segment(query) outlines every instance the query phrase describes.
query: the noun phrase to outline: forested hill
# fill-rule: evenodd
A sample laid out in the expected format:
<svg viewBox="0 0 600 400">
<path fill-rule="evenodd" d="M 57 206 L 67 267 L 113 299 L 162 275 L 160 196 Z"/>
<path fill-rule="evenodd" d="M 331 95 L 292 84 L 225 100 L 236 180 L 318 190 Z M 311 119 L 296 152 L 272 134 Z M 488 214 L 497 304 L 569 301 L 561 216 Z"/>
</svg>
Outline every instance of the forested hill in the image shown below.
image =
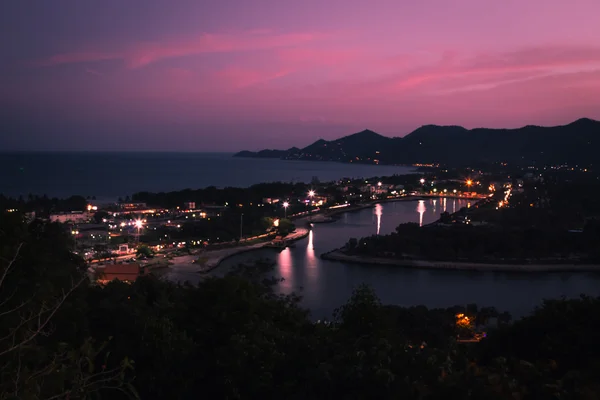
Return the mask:
<svg viewBox="0 0 600 400">
<path fill-rule="evenodd" d="M 505 162 L 522 165 L 592 165 L 598 158 L 597 154 L 600 150 L 600 121 L 583 118 L 567 125 L 554 127 L 528 126 L 516 129 L 495 129 L 479 128 L 470 130 L 459 126 L 448 126 L 426 125 L 403 137 L 386 137 L 370 130 L 366 130 L 331 141 L 321 139 L 302 149 L 294 147 L 287 150 L 263 150 L 258 152 L 242 151 L 233 156 L 240 157 L 271 158 L 381 164 L 428 164 L 471 165 L 479 163 Z"/>
</svg>

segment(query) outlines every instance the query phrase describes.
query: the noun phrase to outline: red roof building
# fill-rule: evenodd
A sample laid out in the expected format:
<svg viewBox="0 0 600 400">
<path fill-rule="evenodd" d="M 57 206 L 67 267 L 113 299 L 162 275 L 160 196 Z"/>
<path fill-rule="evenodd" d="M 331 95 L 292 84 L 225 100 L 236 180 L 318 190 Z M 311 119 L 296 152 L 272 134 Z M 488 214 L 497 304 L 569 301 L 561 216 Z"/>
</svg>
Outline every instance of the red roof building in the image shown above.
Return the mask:
<svg viewBox="0 0 600 400">
<path fill-rule="evenodd" d="M 140 276 L 144 275 L 144 268 L 136 263 L 124 263 L 122 264 L 110 264 L 100 270 L 100 268 L 96 270 L 98 274 L 97 282 L 101 284 L 105 284 L 115 280 L 117 280 L 130 283 L 135 281 Z"/>
</svg>

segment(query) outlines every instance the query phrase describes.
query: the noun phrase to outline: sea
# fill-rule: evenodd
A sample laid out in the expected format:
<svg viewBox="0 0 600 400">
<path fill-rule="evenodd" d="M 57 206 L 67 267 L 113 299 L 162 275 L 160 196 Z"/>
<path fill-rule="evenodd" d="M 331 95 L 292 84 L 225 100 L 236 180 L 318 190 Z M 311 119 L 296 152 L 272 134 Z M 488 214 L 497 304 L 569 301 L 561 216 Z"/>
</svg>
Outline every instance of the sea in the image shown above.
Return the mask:
<svg viewBox="0 0 600 400">
<path fill-rule="evenodd" d="M 501 311 L 507 311 L 517 318 L 528 314 L 545 299 L 562 297 L 573 298 L 583 294 L 600 296 L 600 273 L 515 273 L 423 270 L 374 265 L 358 265 L 320 259 L 321 254 L 344 245 L 348 239 L 393 232 L 398 224 L 408 222 L 427 224 L 436 220 L 443 211 L 453 212 L 469 204 L 466 200 L 430 199 L 425 200 L 376 204 L 371 208 L 352 213 L 345 213 L 339 221 L 328 224 L 315 224 L 309 236 L 280 252 L 266 249 L 234 256 L 213 271 L 210 276 L 222 276 L 235 265 L 249 263 L 259 259 L 270 259 L 275 265 L 274 275 L 284 279 L 278 283 L 276 290 L 282 294 L 296 293 L 302 296 L 302 305 L 310 310 L 313 319 L 330 318 L 333 309 L 345 303 L 359 284 L 366 283 L 372 287 L 384 303 L 405 306 L 447 307 L 475 303 L 481 306 L 494 306 Z M 214 153 L 98 153 L 0 153 L 0 193 L 12 196 L 33 194 L 63 197 L 73 195 L 94 196 L 99 200 L 113 201 L 139 191 L 170 191 L 211 186 L 224 187 L 245 187 L 262 182 L 309 182 L 315 177 L 322 181 L 331 181 L 345 177 L 356 178 L 411 173 L 412 168 L 396 166 L 355 165 L 329 162 L 291 161 L 268 159 L 234 158 L 232 154 Z M 166 272 L 165 279 L 177 282 L 189 281 L 193 283 L 203 278 L 191 265 L 174 266 Z"/>
<path fill-rule="evenodd" d="M 264 182 L 311 182 L 315 177 L 324 183 L 346 177 L 358 178 L 410 173 L 413 169 L 409 167 L 348 164 L 331 162 L 299 161 L 272 159 L 238 158 L 229 153 L 166 153 L 132 152 L 128 153 L 88 152 L 15 152 L 11 153 L 0 153 L 0 194 L 7 196 L 45 195 L 60 198 L 76 195 L 95 197 L 100 201 L 115 201 L 120 197 L 124 198 L 140 191 L 161 192 L 204 188 L 209 186 L 224 187 L 245 187 Z"/>
</svg>

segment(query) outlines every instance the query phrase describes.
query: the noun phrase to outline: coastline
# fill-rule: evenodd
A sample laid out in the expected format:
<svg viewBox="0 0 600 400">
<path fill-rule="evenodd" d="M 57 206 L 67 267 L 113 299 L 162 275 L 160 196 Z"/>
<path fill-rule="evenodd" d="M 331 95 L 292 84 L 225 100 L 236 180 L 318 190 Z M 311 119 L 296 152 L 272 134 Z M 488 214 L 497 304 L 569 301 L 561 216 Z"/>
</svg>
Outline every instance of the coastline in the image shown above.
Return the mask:
<svg viewBox="0 0 600 400">
<path fill-rule="evenodd" d="M 417 269 L 458 270 L 465 271 L 488 272 L 525 272 L 529 273 L 542 272 L 600 272 L 600 265 L 592 264 L 506 264 L 442 261 L 416 260 L 404 260 L 376 257 L 372 257 L 354 256 L 343 254 L 340 248 L 321 254 L 321 259 L 332 261 L 338 261 L 359 264 L 383 265 Z"/>
<path fill-rule="evenodd" d="M 199 255 L 195 255 L 192 259 L 197 259 L 200 255 L 208 258 L 203 264 L 195 264 L 196 268 L 195 272 L 203 274 L 211 271 L 218 267 L 223 261 L 236 255 L 262 249 L 268 246 L 271 242 L 263 242 L 261 243 L 257 243 L 250 245 L 217 250 Z M 309 235 L 310 229 L 304 228 L 298 228 L 284 239 L 287 242 L 293 242 L 304 238 Z M 188 258 L 191 256 L 181 256 Z"/>
</svg>

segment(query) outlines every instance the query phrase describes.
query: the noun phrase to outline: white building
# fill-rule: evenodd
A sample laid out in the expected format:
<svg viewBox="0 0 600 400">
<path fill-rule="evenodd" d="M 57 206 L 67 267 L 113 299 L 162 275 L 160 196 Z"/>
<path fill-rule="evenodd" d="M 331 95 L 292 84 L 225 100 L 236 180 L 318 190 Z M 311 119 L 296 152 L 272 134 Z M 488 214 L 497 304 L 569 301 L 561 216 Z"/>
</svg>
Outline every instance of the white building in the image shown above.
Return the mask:
<svg viewBox="0 0 600 400">
<path fill-rule="evenodd" d="M 58 213 L 50 215 L 50 222 L 69 223 L 80 223 L 87 222 L 91 218 L 92 214 L 88 212 L 78 211 L 74 211 L 69 213 Z"/>
</svg>

